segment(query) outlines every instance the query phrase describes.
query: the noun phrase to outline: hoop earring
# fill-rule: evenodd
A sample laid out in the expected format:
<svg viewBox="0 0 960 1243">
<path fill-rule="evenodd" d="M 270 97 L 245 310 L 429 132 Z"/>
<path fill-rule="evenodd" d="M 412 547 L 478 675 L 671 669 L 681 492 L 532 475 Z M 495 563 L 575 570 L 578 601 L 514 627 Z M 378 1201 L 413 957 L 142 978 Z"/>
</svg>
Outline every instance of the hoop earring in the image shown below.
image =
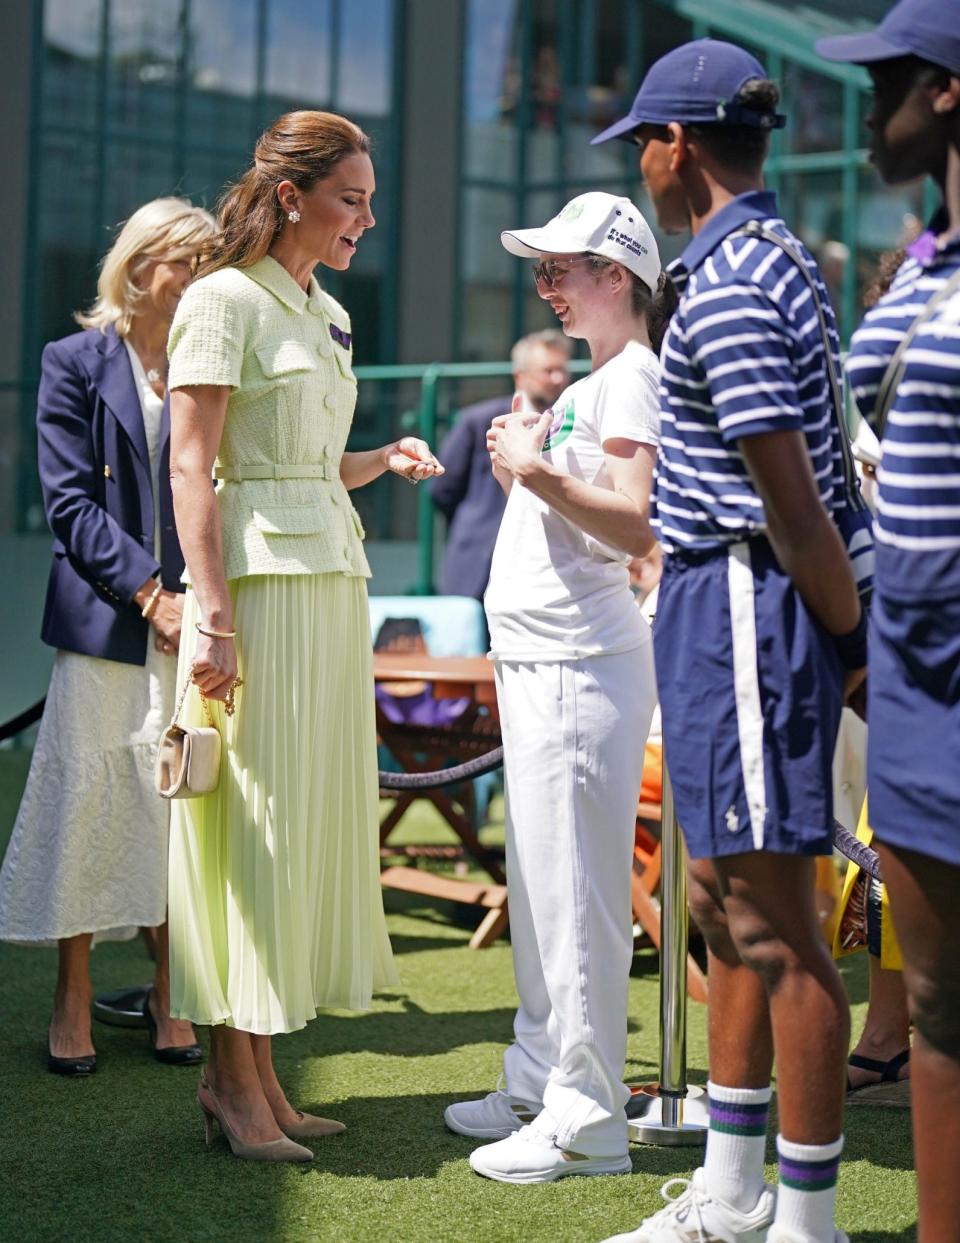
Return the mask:
<svg viewBox="0 0 960 1243">
<path fill-rule="evenodd" d="M 298 210 L 294 209 L 288 212 L 288 219 L 291 223 L 295 224 L 299 222 L 301 218 L 301 214 Z"/>
</svg>

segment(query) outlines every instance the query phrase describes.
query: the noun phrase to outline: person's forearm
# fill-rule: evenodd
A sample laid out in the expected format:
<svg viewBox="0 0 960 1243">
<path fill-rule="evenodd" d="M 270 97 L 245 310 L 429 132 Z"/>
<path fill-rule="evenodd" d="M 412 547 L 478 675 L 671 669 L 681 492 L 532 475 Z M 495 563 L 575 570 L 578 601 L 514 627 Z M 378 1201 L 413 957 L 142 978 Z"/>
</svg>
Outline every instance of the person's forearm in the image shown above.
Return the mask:
<svg viewBox="0 0 960 1243">
<path fill-rule="evenodd" d="M 345 452 L 342 456 L 340 466 L 340 479 L 348 491 L 364 486 L 381 476 L 387 469 L 385 451 L 383 447 L 374 450 L 351 452 Z"/>
<path fill-rule="evenodd" d="M 209 476 L 185 471 L 173 471 L 171 481 L 176 525 L 190 581 L 199 604 L 202 618 L 207 625 L 218 630 L 231 630 L 233 626 L 233 610 L 224 570 L 221 522 L 218 503 Z"/>
<path fill-rule="evenodd" d="M 491 464 L 492 473 L 505 495 L 509 497 L 514 480 L 512 475 L 508 471 Z"/>
<path fill-rule="evenodd" d="M 558 470 L 541 458 L 537 458 L 516 475 L 517 483 L 527 488 L 560 514 L 593 538 L 635 556 L 645 556 L 653 547 L 655 539 L 648 517 L 630 497 L 610 489 L 590 484 Z"/>
<path fill-rule="evenodd" d="M 861 606 L 851 565 L 838 530 L 825 511 L 819 505 L 804 523 L 793 522 L 789 531 L 778 525 L 775 514 L 767 513 L 768 538 L 780 565 L 794 584 L 809 609 L 829 633 L 837 636 L 849 634 L 859 623 Z"/>
</svg>

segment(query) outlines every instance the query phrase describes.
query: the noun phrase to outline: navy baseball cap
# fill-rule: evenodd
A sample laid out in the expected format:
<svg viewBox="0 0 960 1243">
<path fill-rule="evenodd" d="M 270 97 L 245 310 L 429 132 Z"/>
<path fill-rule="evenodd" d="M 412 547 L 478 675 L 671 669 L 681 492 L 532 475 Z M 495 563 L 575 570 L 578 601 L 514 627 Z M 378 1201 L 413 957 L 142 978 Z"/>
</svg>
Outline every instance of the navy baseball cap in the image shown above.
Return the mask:
<svg viewBox="0 0 960 1243">
<path fill-rule="evenodd" d="M 734 44 L 711 39 L 702 39 L 679 46 L 656 61 L 645 76 L 628 115 L 606 129 L 591 140 L 594 145 L 616 138 L 626 139 L 641 124 L 665 125 L 671 123 L 749 126 L 767 129 L 782 128 L 786 119 L 783 115 L 759 111 L 734 102 L 747 80 L 767 78 L 766 70 L 751 54 Z"/>
<path fill-rule="evenodd" d="M 876 29 L 819 39 L 815 44 L 816 51 L 827 60 L 856 63 L 864 65 L 909 55 L 913 55 L 960 75 L 960 0 L 900 0 L 890 10 Z"/>
</svg>

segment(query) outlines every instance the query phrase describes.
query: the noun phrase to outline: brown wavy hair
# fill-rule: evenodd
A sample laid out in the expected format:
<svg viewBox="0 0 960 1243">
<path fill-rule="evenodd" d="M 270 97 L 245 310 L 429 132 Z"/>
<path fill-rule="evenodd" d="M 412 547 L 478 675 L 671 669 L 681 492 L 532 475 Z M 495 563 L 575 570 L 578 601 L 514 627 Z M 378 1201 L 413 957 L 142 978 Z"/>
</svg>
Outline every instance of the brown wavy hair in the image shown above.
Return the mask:
<svg viewBox="0 0 960 1243">
<path fill-rule="evenodd" d="M 304 192 L 331 174 L 338 163 L 350 155 L 370 153 L 370 139 L 358 126 L 340 115 L 320 111 L 300 110 L 281 115 L 260 137 L 255 146 L 253 163 L 238 181 L 227 188 L 218 203 L 220 234 L 197 274 L 203 276 L 228 266 L 249 267 L 264 257 L 283 229 L 286 218 L 275 191 L 281 181 L 288 180 Z"/>
</svg>

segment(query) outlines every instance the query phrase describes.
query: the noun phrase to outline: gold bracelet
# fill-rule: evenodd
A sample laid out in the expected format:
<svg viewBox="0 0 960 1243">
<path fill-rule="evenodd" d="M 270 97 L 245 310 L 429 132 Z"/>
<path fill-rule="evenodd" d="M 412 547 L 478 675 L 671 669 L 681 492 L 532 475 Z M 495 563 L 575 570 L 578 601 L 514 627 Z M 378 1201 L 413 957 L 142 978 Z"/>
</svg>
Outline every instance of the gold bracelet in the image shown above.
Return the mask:
<svg viewBox="0 0 960 1243">
<path fill-rule="evenodd" d="M 159 581 L 141 611 L 141 616 L 145 619 L 149 619 L 153 612 L 162 590 L 162 581 Z"/>
<path fill-rule="evenodd" d="M 217 639 L 234 639 L 237 635 L 237 630 L 223 631 L 214 630 L 204 627 L 199 621 L 194 624 L 196 629 L 200 634 Z"/>
</svg>

